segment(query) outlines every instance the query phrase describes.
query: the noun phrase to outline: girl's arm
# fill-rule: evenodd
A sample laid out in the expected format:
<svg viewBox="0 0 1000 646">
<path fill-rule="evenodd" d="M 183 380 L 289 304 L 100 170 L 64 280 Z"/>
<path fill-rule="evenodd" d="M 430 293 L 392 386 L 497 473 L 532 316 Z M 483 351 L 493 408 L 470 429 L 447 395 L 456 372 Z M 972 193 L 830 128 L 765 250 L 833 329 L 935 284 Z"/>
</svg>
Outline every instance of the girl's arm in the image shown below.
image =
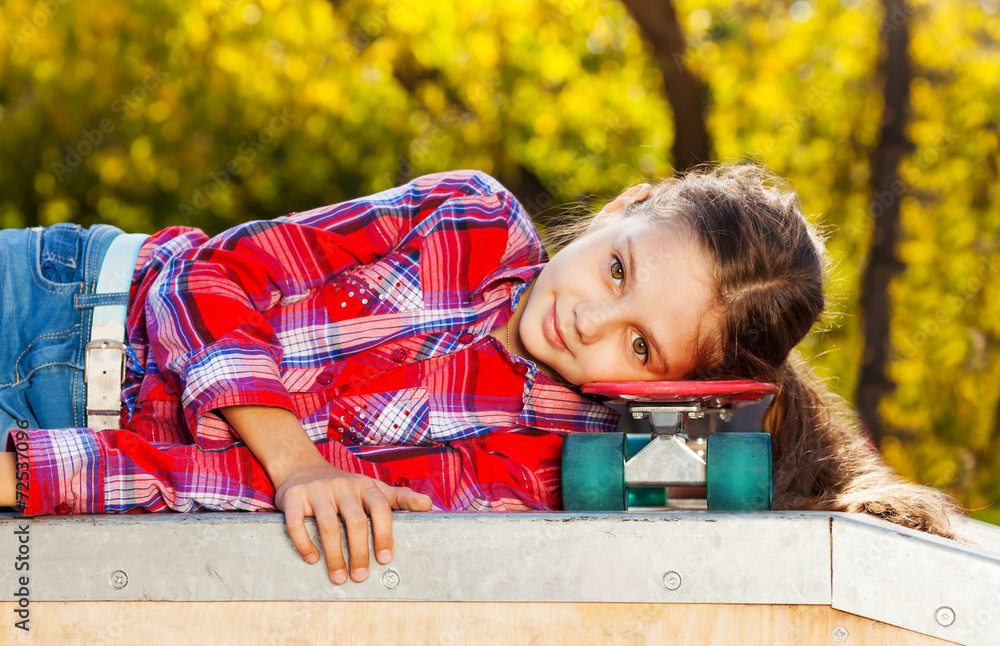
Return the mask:
<svg viewBox="0 0 1000 646">
<path fill-rule="evenodd" d="M 384 565 L 391 560 L 393 547 L 391 510 L 429 511 L 432 499 L 407 488 L 396 488 L 363 475 L 349 473 L 330 465 L 310 440 L 295 415 L 285 409 L 255 406 L 236 406 L 221 409 L 223 414 L 265 469 L 275 488 L 275 506 L 284 511 L 289 534 L 300 555 L 309 563 L 317 563 L 319 556 L 305 529 L 304 516 L 312 516 L 316 518 L 331 580 L 339 584 L 346 582 L 347 572 L 341 548 L 340 517 L 347 530 L 352 578 L 356 581 L 366 580 L 369 565 L 367 513 L 371 518 L 376 558 Z"/>
</svg>

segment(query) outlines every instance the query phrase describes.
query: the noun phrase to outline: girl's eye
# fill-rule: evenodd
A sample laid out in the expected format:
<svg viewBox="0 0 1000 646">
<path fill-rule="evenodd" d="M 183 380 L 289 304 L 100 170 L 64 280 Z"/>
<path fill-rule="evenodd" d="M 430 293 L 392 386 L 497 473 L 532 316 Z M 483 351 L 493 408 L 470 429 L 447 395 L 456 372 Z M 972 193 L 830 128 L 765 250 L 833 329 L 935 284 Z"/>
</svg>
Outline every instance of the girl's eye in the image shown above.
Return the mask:
<svg viewBox="0 0 1000 646">
<path fill-rule="evenodd" d="M 634 352 L 645 360 L 647 356 L 648 352 L 647 344 L 644 338 L 640 336 L 636 336 L 632 342 L 632 348 Z"/>
<path fill-rule="evenodd" d="M 619 259 L 615 258 L 610 268 L 610 273 L 613 279 L 619 281 L 624 279 L 624 269 L 622 264 Z"/>
</svg>

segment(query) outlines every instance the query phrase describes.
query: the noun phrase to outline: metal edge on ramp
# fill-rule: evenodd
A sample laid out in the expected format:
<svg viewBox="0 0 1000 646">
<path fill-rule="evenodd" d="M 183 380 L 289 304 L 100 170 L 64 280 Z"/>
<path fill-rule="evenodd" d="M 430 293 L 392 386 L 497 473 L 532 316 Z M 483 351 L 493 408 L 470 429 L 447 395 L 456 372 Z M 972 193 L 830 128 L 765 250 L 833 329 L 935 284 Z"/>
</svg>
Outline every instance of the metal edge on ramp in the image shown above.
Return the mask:
<svg viewBox="0 0 1000 646">
<path fill-rule="evenodd" d="M 971 646 L 1000 644 L 1000 554 L 991 547 L 974 546 L 933 536 L 860 515 L 832 514 L 832 606 L 837 609 L 928 635 Z M 981 537 L 1000 535 L 1000 528 L 984 525 L 976 530 Z"/>
<path fill-rule="evenodd" d="M 281 514 L 172 514 L 109 516 L 54 516 L 0 521 L 0 554 L 16 554 L 14 528 L 29 528 L 31 601 L 114 600 L 211 601 L 232 600 L 334 600 L 652 602 L 814 604 L 830 604 L 829 518 L 827 514 L 646 512 L 640 513 L 394 514 L 395 556 L 389 567 L 372 560 L 367 581 L 333 586 L 323 565 L 305 564 L 291 545 Z M 17 589 L 11 558 L 2 559 L 0 583 L 7 590 Z M 308 529 L 319 546 L 315 523 L 308 518 Z"/>
</svg>

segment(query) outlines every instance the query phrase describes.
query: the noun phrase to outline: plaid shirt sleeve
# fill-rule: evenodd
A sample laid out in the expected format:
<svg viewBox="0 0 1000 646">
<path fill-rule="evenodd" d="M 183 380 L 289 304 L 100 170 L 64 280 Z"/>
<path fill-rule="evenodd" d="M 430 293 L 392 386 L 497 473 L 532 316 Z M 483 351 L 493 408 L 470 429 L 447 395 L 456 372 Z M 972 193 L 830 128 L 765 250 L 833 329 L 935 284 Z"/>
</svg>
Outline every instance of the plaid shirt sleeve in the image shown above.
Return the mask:
<svg viewBox="0 0 1000 646">
<path fill-rule="evenodd" d="M 250 222 L 231 229 L 205 243 L 170 260 L 149 291 L 144 308 L 151 351 L 164 377 L 181 396 L 187 425 L 195 433 L 198 419 L 213 409 L 235 405 L 263 405 L 293 409 L 291 399 L 279 376 L 282 348 L 264 313 L 279 303 L 286 306 L 303 299 L 332 278 L 353 267 L 386 255 L 430 214 L 440 219 L 469 210 L 468 201 L 451 199 L 489 195 L 506 190 L 489 175 L 475 171 L 458 171 L 422 176 L 401 187 L 359 199 L 267 221 Z"/>
<path fill-rule="evenodd" d="M 210 451 L 194 445 L 171 445 L 149 442 L 127 430 L 111 430 L 95 433 L 89 429 L 25 430 L 11 432 L 7 449 L 17 451 L 19 469 L 26 487 L 19 507 L 25 515 L 53 514 L 92 514 L 137 511 L 193 511 L 197 509 L 263 511 L 274 509 L 274 489 L 261 465 L 243 444 Z M 428 446 L 348 446 L 332 440 L 317 444 L 323 457 L 340 469 L 369 476 L 395 486 L 408 486 L 431 497 L 435 510 L 517 511 L 558 509 L 561 504 L 560 475 L 561 435 L 529 429 L 511 429 L 507 432 Z"/>
</svg>

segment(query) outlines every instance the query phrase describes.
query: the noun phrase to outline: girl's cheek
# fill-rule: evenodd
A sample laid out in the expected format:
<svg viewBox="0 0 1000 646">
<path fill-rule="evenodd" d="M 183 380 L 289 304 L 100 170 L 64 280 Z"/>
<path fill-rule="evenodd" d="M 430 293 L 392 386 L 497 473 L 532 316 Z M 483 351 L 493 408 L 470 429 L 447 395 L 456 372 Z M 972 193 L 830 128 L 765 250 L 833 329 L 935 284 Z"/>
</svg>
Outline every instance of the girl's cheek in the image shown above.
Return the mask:
<svg viewBox="0 0 1000 646">
<path fill-rule="evenodd" d="M 594 357 L 583 366 L 581 371 L 583 375 L 584 382 L 603 381 L 614 381 L 620 372 L 620 363 L 612 356 L 603 355 Z"/>
</svg>

